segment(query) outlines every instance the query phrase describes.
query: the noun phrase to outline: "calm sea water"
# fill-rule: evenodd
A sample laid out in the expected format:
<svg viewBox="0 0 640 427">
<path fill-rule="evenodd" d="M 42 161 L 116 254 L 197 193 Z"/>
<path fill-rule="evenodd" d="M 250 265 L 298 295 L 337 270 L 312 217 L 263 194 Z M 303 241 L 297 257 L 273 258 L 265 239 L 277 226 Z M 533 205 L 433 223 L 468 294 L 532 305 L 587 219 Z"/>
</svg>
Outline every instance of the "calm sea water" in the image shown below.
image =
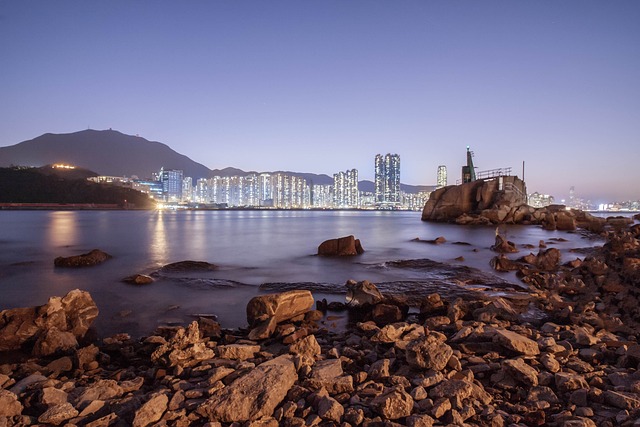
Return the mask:
<svg viewBox="0 0 640 427">
<path fill-rule="evenodd" d="M 378 281 L 409 279 L 416 273 L 392 271 L 377 267 L 386 261 L 425 258 L 448 263 L 460 263 L 453 258 L 464 256 L 463 264 L 490 272 L 489 261 L 494 254 L 487 250 L 494 240 L 495 227 L 469 227 L 421 222 L 419 212 L 311 211 L 0 211 L 0 309 L 44 304 L 50 296 L 63 295 L 75 288 L 89 290 L 101 312 L 96 324 L 100 335 L 123 331 L 136 335 L 148 334 L 159 324 L 189 322 L 194 314 L 215 314 L 224 327 L 246 326 L 245 307 L 248 300 L 259 293 L 259 285 L 272 282 L 309 282 L 328 283 L 340 288 L 347 279 Z M 149 274 L 166 264 L 184 260 L 201 260 L 220 265 L 220 270 L 208 273 L 173 275 L 146 286 L 134 286 L 121 282 L 122 278 L 136 273 Z M 561 237 L 569 241 L 554 243 L 560 249 L 592 246 L 600 242 L 587 239 L 576 233 L 548 232 L 538 227 L 512 226 L 504 229 L 508 238 L 518 244 L 531 243 Z M 360 239 L 366 252 L 362 256 L 334 259 L 315 256 L 318 245 L 324 240 L 352 234 Z M 115 257 L 96 267 L 77 269 L 53 268 L 53 258 L 83 253 L 98 247 Z M 416 237 L 426 240 L 444 236 L 448 243 L 435 245 L 412 241 Z M 466 242 L 470 245 L 458 245 L 454 242 Z"/>
</svg>

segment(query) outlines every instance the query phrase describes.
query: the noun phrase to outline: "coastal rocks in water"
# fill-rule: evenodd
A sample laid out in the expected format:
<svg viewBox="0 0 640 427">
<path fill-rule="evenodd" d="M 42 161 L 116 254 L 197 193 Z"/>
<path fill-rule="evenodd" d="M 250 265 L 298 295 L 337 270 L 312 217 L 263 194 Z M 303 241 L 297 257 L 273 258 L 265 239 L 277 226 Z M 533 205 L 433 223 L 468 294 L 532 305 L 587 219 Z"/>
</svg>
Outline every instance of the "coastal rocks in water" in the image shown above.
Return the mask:
<svg viewBox="0 0 640 427">
<path fill-rule="evenodd" d="M 346 300 L 347 304 L 354 306 L 374 305 L 383 301 L 383 296 L 374 284 L 366 280 L 358 282 L 352 280 L 348 280 L 345 285 L 347 289 L 347 293 Z"/>
<path fill-rule="evenodd" d="M 112 256 L 98 249 L 93 250 L 84 254 L 67 257 L 58 257 L 54 259 L 54 265 L 57 267 L 65 267 L 70 268 L 94 266 L 112 258 Z"/>
<path fill-rule="evenodd" d="M 75 289 L 63 297 L 51 297 L 47 304 L 37 307 L 11 309 L 0 312 L 0 351 L 16 350 L 29 341 L 36 340 L 36 352 L 41 355 L 54 353 L 60 350 L 66 350 L 75 345 L 74 340 L 82 338 L 86 333 L 98 314 L 98 308 L 88 292 Z"/>
<path fill-rule="evenodd" d="M 298 377 L 292 357 L 288 355 L 282 355 L 259 365 L 227 386 L 216 392 L 198 408 L 198 412 L 213 421 L 232 422 L 243 422 L 256 420 L 262 417 L 271 417 L 277 405 L 281 403 L 295 382 Z"/>
<path fill-rule="evenodd" d="M 518 250 L 513 242 L 509 241 L 499 233 L 496 233 L 495 240 L 495 245 L 491 246 L 491 250 L 501 253 L 513 253 L 518 252 Z"/>
<path fill-rule="evenodd" d="M 216 265 L 207 262 L 201 261 L 197 261 L 187 260 L 168 264 L 162 267 L 160 271 L 172 273 L 177 273 L 199 271 L 212 271 L 218 268 Z"/>
<path fill-rule="evenodd" d="M 364 253 L 364 249 L 362 247 L 359 239 L 355 239 L 353 235 L 327 240 L 321 243 L 318 248 L 317 254 L 323 256 L 352 256 Z"/>
<path fill-rule="evenodd" d="M 153 283 L 154 279 L 148 275 L 136 274 L 135 275 L 129 276 L 121 280 L 123 281 L 123 282 L 136 285 L 144 285 L 148 284 Z"/>
</svg>

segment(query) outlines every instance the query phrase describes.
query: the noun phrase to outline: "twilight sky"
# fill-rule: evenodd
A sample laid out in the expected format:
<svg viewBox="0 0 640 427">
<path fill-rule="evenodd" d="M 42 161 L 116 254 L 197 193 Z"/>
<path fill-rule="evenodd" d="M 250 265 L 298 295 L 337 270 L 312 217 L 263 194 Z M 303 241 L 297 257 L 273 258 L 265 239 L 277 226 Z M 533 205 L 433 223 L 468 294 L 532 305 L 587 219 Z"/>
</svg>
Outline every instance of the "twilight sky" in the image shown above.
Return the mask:
<svg viewBox="0 0 640 427">
<path fill-rule="evenodd" d="M 329 174 L 357 167 L 361 179 L 372 179 L 375 153 L 400 154 L 402 183 L 435 185 L 437 165 L 447 165 L 450 185 L 459 177 L 467 144 L 473 149 L 478 170 L 511 166 L 521 176 L 522 161 L 526 161 L 525 177 L 529 192 L 551 193 L 558 200 L 568 197 L 569 186 L 575 186 L 576 194 L 596 202 L 640 198 L 640 0 L 488 1 L 329 1 L 59 1 L 1 0 L 0 11 L 0 146 L 12 145 L 48 132 L 60 133 L 109 128 L 161 142 L 211 168 L 237 167 L 246 170 L 286 170 Z"/>
</svg>

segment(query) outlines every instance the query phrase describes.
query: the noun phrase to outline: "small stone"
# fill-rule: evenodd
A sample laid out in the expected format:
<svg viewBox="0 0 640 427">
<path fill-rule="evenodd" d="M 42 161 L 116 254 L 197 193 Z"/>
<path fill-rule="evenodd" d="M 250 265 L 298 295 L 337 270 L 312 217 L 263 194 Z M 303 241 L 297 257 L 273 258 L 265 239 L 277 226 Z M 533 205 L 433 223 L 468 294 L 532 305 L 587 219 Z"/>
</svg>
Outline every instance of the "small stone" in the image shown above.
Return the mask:
<svg viewBox="0 0 640 427">
<path fill-rule="evenodd" d="M 78 415 L 78 411 L 69 403 L 64 403 L 56 405 L 50 407 L 43 413 L 38 417 L 38 422 L 42 423 L 47 424 L 59 425 L 67 420 L 75 417 Z"/>
</svg>

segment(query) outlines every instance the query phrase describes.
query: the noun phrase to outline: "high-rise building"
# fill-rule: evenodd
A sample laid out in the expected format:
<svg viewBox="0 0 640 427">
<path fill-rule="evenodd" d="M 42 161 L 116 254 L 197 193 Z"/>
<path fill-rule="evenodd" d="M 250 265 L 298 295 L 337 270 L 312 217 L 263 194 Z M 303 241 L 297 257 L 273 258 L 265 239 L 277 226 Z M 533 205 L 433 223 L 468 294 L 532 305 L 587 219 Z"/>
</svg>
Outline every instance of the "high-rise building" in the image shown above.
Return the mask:
<svg viewBox="0 0 640 427">
<path fill-rule="evenodd" d="M 183 180 L 183 170 L 165 170 L 162 167 L 158 175 L 159 179 L 158 179 L 162 184 L 162 192 L 164 201 L 175 202 L 181 201 Z"/>
<path fill-rule="evenodd" d="M 437 171 L 437 188 L 441 188 L 447 186 L 447 170 L 445 165 L 439 165 Z"/>
<path fill-rule="evenodd" d="M 344 172 L 339 172 L 334 175 L 334 206 L 337 208 L 355 208 L 359 207 L 358 173 L 357 169 L 352 169 Z"/>
<path fill-rule="evenodd" d="M 400 202 L 400 156 L 396 154 L 387 154 L 383 157 L 380 153 L 375 158 L 375 198 L 377 207 L 388 207 L 397 206 Z"/>
</svg>

